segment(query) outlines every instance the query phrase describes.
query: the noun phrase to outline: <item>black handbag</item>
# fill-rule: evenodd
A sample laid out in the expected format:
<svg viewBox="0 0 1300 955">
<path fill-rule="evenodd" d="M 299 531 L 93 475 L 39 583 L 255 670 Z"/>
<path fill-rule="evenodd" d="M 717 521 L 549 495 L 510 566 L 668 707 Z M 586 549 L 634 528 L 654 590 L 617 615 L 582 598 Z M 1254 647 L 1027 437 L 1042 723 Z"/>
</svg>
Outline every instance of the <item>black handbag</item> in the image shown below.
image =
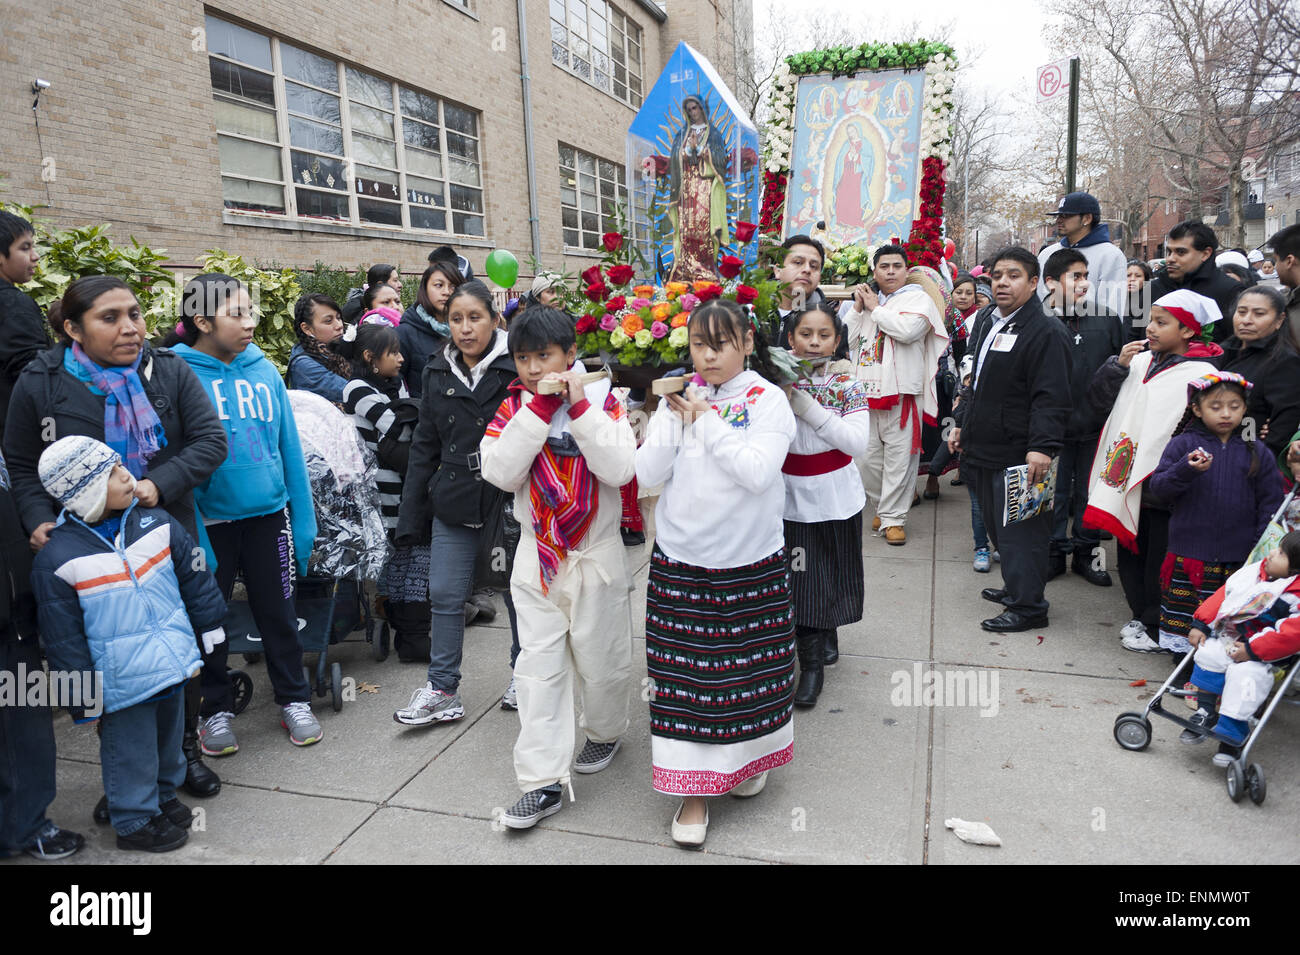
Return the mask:
<svg viewBox="0 0 1300 955">
<path fill-rule="evenodd" d="M 495 502 L 487 511 L 480 532 L 475 569 L 476 586 L 508 590 L 513 569 L 515 553 L 520 542 L 521 528 L 513 514 L 513 494 L 498 493 Z"/>
</svg>

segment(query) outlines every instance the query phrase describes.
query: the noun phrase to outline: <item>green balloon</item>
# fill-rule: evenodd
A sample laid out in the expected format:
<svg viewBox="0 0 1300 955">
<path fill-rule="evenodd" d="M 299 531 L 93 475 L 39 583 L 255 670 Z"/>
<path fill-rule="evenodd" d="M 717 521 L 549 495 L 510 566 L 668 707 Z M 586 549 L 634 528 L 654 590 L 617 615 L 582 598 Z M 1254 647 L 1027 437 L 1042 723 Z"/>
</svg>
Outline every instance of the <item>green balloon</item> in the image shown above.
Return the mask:
<svg viewBox="0 0 1300 955">
<path fill-rule="evenodd" d="M 519 264 L 515 256 L 507 250 L 498 249 L 491 252 L 486 259 L 486 271 L 490 279 L 499 286 L 506 289 L 512 288 L 518 276 Z"/>
</svg>

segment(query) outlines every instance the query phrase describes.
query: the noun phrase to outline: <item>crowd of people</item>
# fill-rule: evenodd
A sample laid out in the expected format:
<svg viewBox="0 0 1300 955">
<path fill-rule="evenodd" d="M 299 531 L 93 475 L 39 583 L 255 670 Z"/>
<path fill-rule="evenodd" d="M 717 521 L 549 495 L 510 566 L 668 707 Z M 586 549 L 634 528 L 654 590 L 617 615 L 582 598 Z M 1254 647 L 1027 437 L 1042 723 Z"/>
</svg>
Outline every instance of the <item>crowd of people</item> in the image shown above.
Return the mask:
<svg viewBox="0 0 1300 955">
<path fill-rule="evenodd" d="M 1162 268 L 1127 260 L 1109 240 L 1095 198 L 1076 192 L 1056 208 L 1061 241 L 1037 253 L 1009 246 L 968 272 L 910 266 L 900 244 L 876 249 L 872 277 L 837 307 L 820 288 L 825 249 L 810 236 L 791 236 L 774 252 L 780 304 L 770 323 L 724 297 L 694 307 L 688 325 L 694 377 L 681 392 L 663 397 L 639 435 L 628 416 L 630 398 L 579 360 L 573 317 L 558 307 L 555 276 L 544 274 L 502 315 L 467 261 L 445 246 L 433 253 L 405 312 L 397 269 L 377 264 L 343 306 L 321 294 L 298 300 L 286 382 L 253 341 L 257 321 L 248 290 L 228 275 L 203 274 L 184 285 L 177 328 L 153 344 L 130 286 L 110 276 L 81 276 L 45 314 L 20 290 L 37 263 L 30 223 L 0 212 L 0 533 L 7 586 L 0 586 L 0 668 L 103 674 L 103 708 L 69 705 L 74 721 L 97 725 L 105 791 L 94 818 L 113 827 L 120 848 L 160 852 L 184 845 L 192 813 L 177 795 L 215 796 L 221 782 L 205 760 L 238 752 L 223 620 L 237 579 L 243 580 L 282 725 L 292 745 L 311 746 L 324 736 L 310 705 L 294 598 L 317 536 L 316 514 L 288 389 L 312 392 L 342 409 L 375 459 L 380 513 L 391 546 L 375 594 L 375 611 L 390 623 L 399 660 L 428 667 L 395 722 L 416 727 L 462 719 L 461 665 L 466 626 L 495 614 L 483 556 L 505 550 L 513 677 L 500 702 L 520 715 L 513 762 L 521 795 L 501 820 L 521 830 L 560 810 L 572 777 L 609 767 L 628 728 L 634 677 L 628 546 L 643 542 L 637 488 L 658 492 L 644 616 L 654 790 L 681 798 L 670 831 L 681 846 L 705 842 L 711 796 L 753 797 L 793 755 L 794 707 L 813 707 L 839 654 L 838 629 L 864 617 L 863 515 L 889 546 L 906 546 L 909 510 L 941 494 L 939 476 L 955 469 L 970 498 L 975 573 L 1000 565 L 1003 586 L 981 592 L 999 610 L 980 626 L 997 633 L 1048 627 L 1047 583 L 1069 571 L 1109 588 L 1103 539 L 1116 539 L 1120 585 L 1133 617 L 1118 636 L 1134 652 L 1185 652 L 1208 643 L 1203 607 L 1233 580 L 1300 467 L 1300 226 L 1273 235 L 1270 256 L 1223 262 L 1212 229 L 1192 221 L 1171 230 Z M 52 718 L 47 707 L 0 707 L 0 851 L 60 859 L 85 841 L 46 818 L 55 784 Z M 1240 745 L 1238 706 L 1218 731 L 1209 702 L 1229 661 L 1257 660 L 1248 647 L 1199 655 L 1204 733 Z M 1016 513 L 1007 474 L 1020 468 L 1029 487 L 1056 478 L 1053 505 Z M 772 360 L 773 347 L 789 348 L 812 372 L 789 383 Z M 1284 552 L 1261 578 L 1282 593 Z M 1289 297 L 1250 266 L 1267 262 Z"/>
</svg>

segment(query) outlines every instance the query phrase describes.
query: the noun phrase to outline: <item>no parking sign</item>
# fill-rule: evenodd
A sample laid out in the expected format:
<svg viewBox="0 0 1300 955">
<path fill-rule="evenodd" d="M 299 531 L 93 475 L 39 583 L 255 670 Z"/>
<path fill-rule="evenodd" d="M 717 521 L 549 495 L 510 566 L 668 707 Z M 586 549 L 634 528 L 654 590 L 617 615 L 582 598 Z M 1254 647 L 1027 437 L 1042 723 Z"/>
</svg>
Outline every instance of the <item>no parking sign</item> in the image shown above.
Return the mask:
<svg viewBox="0 0 1300 955">
<path fill-rule="evenodd" d="M 1067 94 L 1069 90 L 1069 65 L 1071 57 L 1067 58 L 1039 67 L 1037 71 L 1036 85 L 1038 102 L 1043 102 L 1063 94 Z"/>
</svg>

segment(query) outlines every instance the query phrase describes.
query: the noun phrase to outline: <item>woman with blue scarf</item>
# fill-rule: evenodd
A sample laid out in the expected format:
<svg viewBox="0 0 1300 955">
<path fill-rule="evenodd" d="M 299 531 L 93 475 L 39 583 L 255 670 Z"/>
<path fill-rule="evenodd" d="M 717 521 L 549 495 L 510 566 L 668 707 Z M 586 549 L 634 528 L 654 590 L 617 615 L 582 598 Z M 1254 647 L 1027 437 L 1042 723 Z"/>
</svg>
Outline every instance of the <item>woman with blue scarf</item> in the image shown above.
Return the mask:
<svg viewBox="0 0 1300 955">
<path fill-rule="evenodd" d="M 430 357 L 443 349 L 450 340 L 449 326 L 446 321 L 446 305 L 453 291 L 466 280 L 453 262 L 440 259 L 428 265 L 421 278 L 416 303 L 406 310 L 398 327 L 400 349 L 404 359 L 402 374 L 410 396 L 418 400 L 422 392 L 422 373 Z"/>
<path fill-rule="evenodd" d="M 4 435 L 4 453 L 9 465 L 14 499 L 34 551 L 44 546 L 62 508 L 45 492 L 36 467 L 42 451 L 59 438 L 81 434 L 107 443 L 137 480 L 136 497 L 144 507 L 162 507 L 197 538 L 193 489 L 207 480 L 228 456 L 225 432 L 198 378 L 184 361 L 167 349 L 153 347 L 145 340 L 146 328 L 140 306 L 128 285 L 113 276 L 87 276 L 74 281 L 50 310 L 51 325 L 64 328 L 71 341 L 37 355 L 21 373 L 12 393 Z M 220 780 L 200 761 L 197 737 L 198 687 L 196 679 L 187 686 L 187 716 L 184 744 L 188 765 L 186 788 L 195 796 L 211 796 L 220 790 Z"/>
</svg>

